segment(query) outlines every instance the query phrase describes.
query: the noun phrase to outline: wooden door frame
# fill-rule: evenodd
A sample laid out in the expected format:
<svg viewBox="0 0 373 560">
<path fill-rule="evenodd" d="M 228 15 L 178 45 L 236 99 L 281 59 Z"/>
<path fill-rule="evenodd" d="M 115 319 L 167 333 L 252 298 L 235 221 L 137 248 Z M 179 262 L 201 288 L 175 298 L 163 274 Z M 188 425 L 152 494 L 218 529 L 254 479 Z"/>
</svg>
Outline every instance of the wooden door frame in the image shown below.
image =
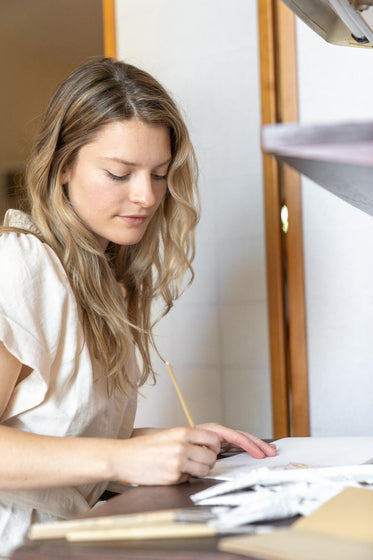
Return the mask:
<svg viewBox="0 0 373 560">
<path fill-rule="evenodd" d="M 309 403 L 307 361 L 306 326 L 301 189 L 299 173 L 279 163 L 273 157 L 263 153 L 263 171 L 266 241 L 268 307 L 272 393 L 273 431 L 275 438 L 309 435 Z M 298 101 L 295 20 L 293 13 L 279 0 L 258 0 L 262 125 L 298 121 Z M 287 233 L 283 233 L 280 215 L 281 209 L 285 204 L 288 210 L 289 224 Z"/>
<path fill-rule="evenodd" d="M 115 17 L 115 0 L 102 0 L 103 28 L 104 57 L 109 57 L 116 58 L 117 56 L 116 34 Z"/>
</svg>

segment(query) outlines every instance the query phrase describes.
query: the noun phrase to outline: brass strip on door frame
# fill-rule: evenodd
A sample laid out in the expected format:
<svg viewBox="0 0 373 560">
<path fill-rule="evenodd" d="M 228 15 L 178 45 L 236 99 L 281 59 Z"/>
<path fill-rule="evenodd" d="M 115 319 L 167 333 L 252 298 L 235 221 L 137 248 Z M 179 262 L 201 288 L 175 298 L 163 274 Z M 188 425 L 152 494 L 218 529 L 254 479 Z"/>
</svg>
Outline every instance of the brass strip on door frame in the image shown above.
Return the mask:
<svg viewBox="0 0 373 560">
<path fill-rule="evenodd" d="M 283 240 L 280 217 L 282 202 L 280 171 L 280 166 L 274 157 L 263 153 L 263 170 L 266 246 L 267 293 L 268 305 L 272 401 L 273 435 L 275 439 L 290 436 L 290 423 L 288 391 L 287 364 L 287 334 L 285 314 L 285 282 L 283 256 Z M 260 68 L 261 102 L 261 119 L 262 125 L 271 124 L 278 122 L 276 45 L 275 28 L 275 8 L 273 0 L 258 0 L 259 38 Z"/>
<path fill-rule="evenodd" d="M 288 231 L 285 237 L 286 245 L 286 276 L 288 315 L 289 371 L 290 377 L 291 417 L 291 436 L 309 436 L 310 429 L 309 420 L 309 404 L 306 327 L 303 238 L 301 187 L 301 178 L 298 172 L 286 165 L 283 165 L 282 173 L 284 198 L 288 211 L 289 219 Z M 278 41 L 279 97 L 281 122 L 299 122 L 298 108 L 297 50 L 296 40 L 295 16 L 283 2 L 277 0 L 276 16 Z"/>
</svg>

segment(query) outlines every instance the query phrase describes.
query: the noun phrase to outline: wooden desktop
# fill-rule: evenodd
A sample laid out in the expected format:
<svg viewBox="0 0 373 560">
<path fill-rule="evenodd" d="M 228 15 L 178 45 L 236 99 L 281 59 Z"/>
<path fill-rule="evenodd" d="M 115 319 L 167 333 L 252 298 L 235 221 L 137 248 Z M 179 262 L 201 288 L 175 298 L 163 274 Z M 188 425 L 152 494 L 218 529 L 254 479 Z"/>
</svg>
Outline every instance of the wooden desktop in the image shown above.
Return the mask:
<svg viewBox="0 0 373 560">
<path fill-rule="evenodd" d="M 10 560 L 94 560 L 98 559 L 145 560 L 243 560 L 246 556 L 221 552 L 217 550 L 218 537 L 138 541 L 111 541 L 99 543 L 70 543 L 64 540 L 49 540 L 29 542 L 15 551 Z M 186 507 L 194 505 L 189 496 L 213 484 L 214 481 L 193 479 L 189 482 L 173 486 L 163 486 L 131 487 L 122 494 L 111 498 L 105 503 L 94 508 L 86 517 L 96 517 L 110 515 L 136 513 L 147 511 Z"/>
</svg>

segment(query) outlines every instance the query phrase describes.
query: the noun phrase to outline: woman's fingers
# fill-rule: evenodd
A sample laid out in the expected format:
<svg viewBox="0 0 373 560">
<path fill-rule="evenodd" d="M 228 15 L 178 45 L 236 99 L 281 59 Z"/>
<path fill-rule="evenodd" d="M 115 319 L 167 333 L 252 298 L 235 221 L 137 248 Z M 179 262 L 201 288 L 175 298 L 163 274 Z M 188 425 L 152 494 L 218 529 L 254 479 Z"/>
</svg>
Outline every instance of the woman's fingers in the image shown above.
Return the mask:
<svg viewBox="0 0 373 560">
<path fill-rule="evenodd" d="M 263 458 L 266 456 L 276 456 L 276 449 L 274 446 L 263 441 L 249 433 L 235 430 L 216 424 L 205 424 L 199 427 L 201 427 L 205 429 L 214 431 L 219 436 L 223 449 L 229 448 L 233 446 L 247 452 L 255 458 Z"/>
<path fill-rule="evenodd" d="M 180 442 L 175 446 L 175 463 L 171 460 L 167 466 L 170 470 L 169 474 L 171 478 L 175 477 L 177 482 L 184 480 L 186 476 L 202 477 L 207 476 L 216 461 L 217 455 L 216 447 L 219 447 L 214 438 L 200 436 L 201 434 L 196 433 L 194 434 L 188 434 L 188 440 Z"/>
<path fill-rule="evenodd" d="M 194 476 L 202 477 L 207 475 L 216 462 L 217 455 L 220 449 L 220 444 L 219 437 L 213 432 L 196 428 L 192 429 L 179 429 L 175 434 L 179 444 L 178 453 L 178 459 L 180 462 L 178 466 L 181 472 Z"/>
<path fill-rule="evenodd" d="M 245 437 L 249 439 L 254 443 L 268 456 L 275 456 L 276 454 L 276 445 L 272 443 L 265 442 L 259 438 L 249 433 L 240 431 L 244 437 Z"/>
<path fill-rule="evenodd" d="M 195 445 L 207 447 L 214 452 L 215 456 L 220 452 L 220 439 L 218 434 L 213 431 L 196 427 L 192 429 L 188 429 L 187 436 L 189 442 Z"/>
<path fill-rule="evenodd" d="M 204 477 L 208 475 L 211 469 L 211 466 L 204 463 L 200 463 L 193 461 L 187 461 L 185 467 L 190 476 L 197 477 Z"/>
<path fill-rule="evenodd" d="M 212 468 L 216 461 L 217 456 L 217 452 L 205 446 L 191 444 L 187 451 L 187 459 L 189 462 L 193 462 L 206 465 L 207 467 Z"/>
</svg>

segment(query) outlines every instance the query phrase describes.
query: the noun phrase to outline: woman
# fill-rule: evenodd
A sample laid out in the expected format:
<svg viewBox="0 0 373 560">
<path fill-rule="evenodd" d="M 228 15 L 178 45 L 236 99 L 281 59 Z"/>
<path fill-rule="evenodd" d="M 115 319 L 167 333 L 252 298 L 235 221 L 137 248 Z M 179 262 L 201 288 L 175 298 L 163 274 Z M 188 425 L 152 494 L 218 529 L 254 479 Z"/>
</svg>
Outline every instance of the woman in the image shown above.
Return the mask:
<svg viewBox="0 0 373 560">
<path fill-rule="evenodd" d="M 150 347 L 153 343 L 150 314 L 153 298 L 162 297 L 167 313 L 180 293 L 180 282 L 188 270 L 193 279 L 194 230 L 198 220 L 195 160 L 187 129 L 172 99 L 155 79 L 138 68 L 109 59 L 91 62 L 78 69 L 60 86 L 48 107 L 25 175 L 31 214 L 10 210 L 6 215 L 0 238 L 0 433 L 2 449 L 0 464 L 0 554 L 4 555 L 21 543 L 31 522 L 70 517 L 94 505 L 111 479 L 140 484 L 170 484 L 185 481 L 190 476 L 207 476 L 220 450 L 231 445 L 244 449 L 256 457 L 275 454 L 274 448 L 252 436 L 211 423 L 192 429 L 183 427 L 163 430 L 133 429 L 137 390 L 152 373 Z M 141 358 L 142 372 L 136 366 L 135 349 Z"/>
</svg>

